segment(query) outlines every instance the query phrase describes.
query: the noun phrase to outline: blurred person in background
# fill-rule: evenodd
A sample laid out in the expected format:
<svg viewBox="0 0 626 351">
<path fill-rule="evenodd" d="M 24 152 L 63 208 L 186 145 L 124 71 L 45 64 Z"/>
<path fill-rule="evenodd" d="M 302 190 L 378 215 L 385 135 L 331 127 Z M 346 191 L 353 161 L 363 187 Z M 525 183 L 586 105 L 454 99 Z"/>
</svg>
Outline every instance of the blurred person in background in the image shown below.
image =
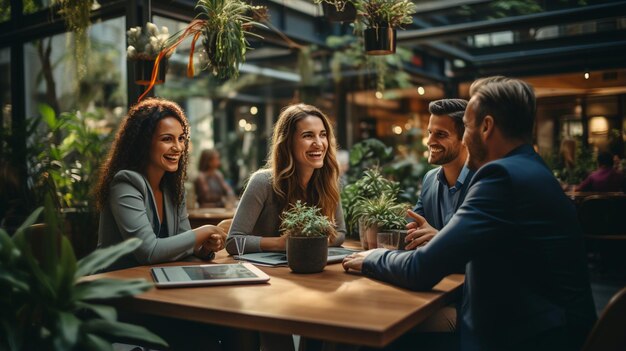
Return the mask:
<svg viewBox="0 0 626 351">
<path fill-rule="evenodd" d="M 225 207 L 225 199 L 235 196 L 233 190 L 224 179 L 223 175 L 220 171 L 221 162 L 219 152 L 213 149 L 206 149 L 202 151 L 198 165 L 199 174 L 194 183 L 195 192 L 197 201 L 200 207 L 208 208 L 215 207 Z"/>
</svg>

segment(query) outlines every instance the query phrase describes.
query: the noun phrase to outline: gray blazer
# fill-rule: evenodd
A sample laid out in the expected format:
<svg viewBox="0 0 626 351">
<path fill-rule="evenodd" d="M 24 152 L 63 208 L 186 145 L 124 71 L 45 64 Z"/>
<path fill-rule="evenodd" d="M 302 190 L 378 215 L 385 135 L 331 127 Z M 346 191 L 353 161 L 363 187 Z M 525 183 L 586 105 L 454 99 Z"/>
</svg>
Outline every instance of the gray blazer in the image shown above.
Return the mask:
<svg viewBox="0 0 626 351">
<path fill-rule="evenodd" d="M 111 183 L 109 198 L 105 207 L 100 214 L 98 238 L 98 247 L 107 247 L 133 237 L 142 239 L 142 244 L 130 255 L 124 256 L 111 266 L 109 270 L 125 268 L 140 265 L 145 265 L 178 260 L 193 254 L 193 250 L 195 242 L 195 234 L 191 229 L 184 201 L 179 208 L 175 207 L 168 191 L 164 191 L 164 207 L 169 237 L 159 238 L 160 224 L 154 196 L 146 178 L 138 172 L 123 170 L 117 173 Z"/>
</svg>

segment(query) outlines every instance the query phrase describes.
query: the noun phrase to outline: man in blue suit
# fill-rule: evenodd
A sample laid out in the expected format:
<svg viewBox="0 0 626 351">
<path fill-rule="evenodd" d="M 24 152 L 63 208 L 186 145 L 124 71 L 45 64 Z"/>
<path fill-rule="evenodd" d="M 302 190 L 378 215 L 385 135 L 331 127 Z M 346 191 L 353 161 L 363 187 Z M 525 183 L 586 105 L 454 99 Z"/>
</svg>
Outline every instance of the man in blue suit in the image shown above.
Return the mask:
<svg viewBox="0 0 626 351">
<path fill-rule="evenodd" d="M 471 97 L 464 116 L 465 130 L 463 140 L 469 151 L 468 166 L 477 170 L 464 201 L 450 221 L 428 244 L 413 251 L 393 251 L 378 249 L 350 255 L 343 262 L 344 268 L 360 271 L 367 276 L 414 290 L 429 290 L 461 263 L 467 263 L 459 330 L 462 350 L 579 350 L 596 319 L 587 270 L 581 231 L 573 203 L 564 194 L 552 173 L 533 149 L 531 143 L 536 106 L 535 97 L 531 87 L 523 81 L 502 77 L 491 77 L 475 81 L 470 88 Z"/>
<path fill-rule="evenodd" d="M 423 178 L 421 191 L 419 199 L 413 211 L 408 214 L 414 220 L 407 225 L 408 233 L 405 238 L 406 244 L 405 249 L 409 250 L 424 245 L 434 237 L 448 222 L 463 201 L 474 172 L 468 169 L 466 165 L 467 155 L 467 148 L 461 143 L 465 128 L 462 120 L 468 101 L 461 99 L 443 99 L 434 101 L 429 104 L 430 117 L 428 127 L 428 137 L 427 144 L 429 151 L 428 163 L 441 166 L 429 171 Z"/>
</svg>

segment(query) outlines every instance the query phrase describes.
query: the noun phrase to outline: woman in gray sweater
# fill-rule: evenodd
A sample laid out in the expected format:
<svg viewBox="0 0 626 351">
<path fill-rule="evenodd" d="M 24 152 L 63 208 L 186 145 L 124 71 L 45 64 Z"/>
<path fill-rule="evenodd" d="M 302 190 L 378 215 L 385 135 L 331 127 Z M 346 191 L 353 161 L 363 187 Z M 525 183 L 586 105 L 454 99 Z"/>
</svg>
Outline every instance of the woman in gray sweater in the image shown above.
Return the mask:
<svg viewBox="0 0 626 351">
<path fill-rule="evenodd" d="M 101 170 L 99 182 L 95 191 L 97 205 L 100 212 L 98 247 L 106 247 L 133 237 L 142 238 L 142 243 L 132 254 L 121 258 L 109 269 L 116 269 L 178 260 L 193 255 L 203 259 L 213 259 L 215 251 L 223 249 L 226 234 L 221 228 L 207 225 L 191 230 L 186 209 L 184 185 L 189 147 L 189 126 L 186 116 L 176 103 L 161 99 L 151 98 L 142 101 L 132 107 L 121 124 L 106 161 Z"/>
<path fill-rule="evenodd" d="M 282 111 L 274 128 L 271 148 L 265 168 L 252 175 L 243 194 L 230 229 L 226 249 L 231 254 L 237 254 L 236 246 L 233 237 L 246 234 L 245 252 L 274 251 L 286 251 L 286 238 L 279 233 L 281 212 L 299 200 L 316 205 L 330 220 L 335 222 L 338 235 L 329 239 L 330 246 L 338 246 L 343 243 L 346 231 L 340 202 L 339 185 L 339 168 L 336 156 L 336 142 L 331 124 L 326 116 L 316 107 L 304 104 L 290 105 Z"/>
</svg>

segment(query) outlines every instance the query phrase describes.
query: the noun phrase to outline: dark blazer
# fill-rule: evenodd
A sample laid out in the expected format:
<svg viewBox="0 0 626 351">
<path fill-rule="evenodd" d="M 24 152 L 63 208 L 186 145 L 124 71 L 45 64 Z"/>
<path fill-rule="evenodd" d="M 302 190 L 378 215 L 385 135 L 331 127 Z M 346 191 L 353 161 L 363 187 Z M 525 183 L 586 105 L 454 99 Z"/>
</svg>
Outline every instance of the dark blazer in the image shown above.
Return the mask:
<svg viewBox="0 0 626 351">
<path fill-rule="evenodd" d="M 437 230 L 441 230 L 445 224 L 441 214 L 441 194 L 443 191 L 447 191 L 447 185 L 441 184 L 437 178 L 442 169 L 440 166 L 427 172 L 422 181 L 422 187 L 419 198 L 413 211 L 423 216 L 430 225 Z M 457 210 L 464 200 L 472 178 L 475 172 L 470 169 L 461 188 L 456 210 Z"/>
<path fill-rule="evenodd" d="M 414 290 L 429 290 L 461 263 L 467 263 L 459 330 L 463 350 L 509 350 L 522 349 L 537 342 L 559 345 L 559 350 L 579 350 L 596 318 L 588 277 L 581 230 L 573 203 L 564 194 L 551 172 L 530 145 L 522 145 L 503 158 L 489 163 L 480 168 L 474 176 L 465 200 L 448 224 L 425 246 L 414 251 L 397 251 L 375 250 L 364 260 L 363 271 L 365 275 Z"/>
</svg>

